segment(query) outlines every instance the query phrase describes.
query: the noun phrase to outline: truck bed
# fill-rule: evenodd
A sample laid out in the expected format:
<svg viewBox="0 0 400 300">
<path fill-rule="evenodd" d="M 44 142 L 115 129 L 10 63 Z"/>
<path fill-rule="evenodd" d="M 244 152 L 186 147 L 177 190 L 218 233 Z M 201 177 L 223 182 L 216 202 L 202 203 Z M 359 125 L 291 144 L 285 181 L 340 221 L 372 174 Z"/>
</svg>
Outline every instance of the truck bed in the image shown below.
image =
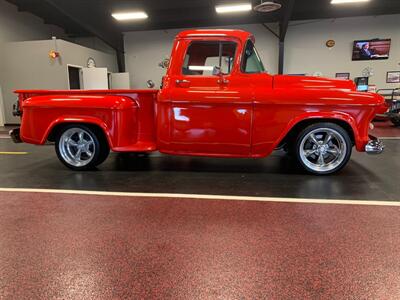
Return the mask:
<svg viewBox="0 0 400 300">
<path fill-rule="evenodd" d="M 122 89 L 120 90 L 19 90 L 15 91 L 19 96 L 19 105 L 22 116 L 21 136 L 23 140 L 36 144 L 44 144 L 52 135 L 48 132 L 61 120 L 83 120 L 95 116 L 100 120 L 104 121 L 104 129 L 108 128 L 110 143 L 112 150 L 118 152 L 147 152 L 156 150 L 156 112 L 155 108 L 158 90 L 152 89 L 144 90 Z M 27 125 L 35 123 L 34 127 Z M 63 101 L 59 101 L 60 95 Z M 126 134 L 120 135 L 121 131 Z M 42 107 L 41 111 L 36 109 Z"/>
</svg>

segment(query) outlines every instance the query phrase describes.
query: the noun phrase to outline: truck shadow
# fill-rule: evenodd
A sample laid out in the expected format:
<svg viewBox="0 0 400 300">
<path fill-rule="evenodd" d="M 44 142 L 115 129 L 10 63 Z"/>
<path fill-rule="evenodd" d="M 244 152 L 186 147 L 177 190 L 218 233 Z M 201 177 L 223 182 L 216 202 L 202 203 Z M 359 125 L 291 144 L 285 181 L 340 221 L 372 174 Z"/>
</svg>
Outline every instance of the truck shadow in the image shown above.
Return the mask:
<svg viewBox="0 0 400 300">
<path fill-rule="evenodd" d="M 301 168 L 294 157 L 288 155 L 282 151 L 275 151 L 272 155 L 266 158 L 259 159 L 243 158 L 210 158 L 202 157 L 172 156 L 159 154 L 151 155 L 123 154 L 117 154 L 113 163 L 113 168 L 118 171 L 143 172 L 153 171 L 180 172 L 200 172 L 223 173 L 246 173 L 253 174 L 257 173 L 270 174 L 307 175 L 314 177 L 314 175 L 308 173 Z M 361 165 L 352 160 L 347 167 L 337 174 L 343 174 L 354 175 L 361 174 L 371 176 L 375 176 Z M 327 177 L 338 176 L 332 175 Z M 113 161 L 113 157 L 109 160 Z"/>
</svg>

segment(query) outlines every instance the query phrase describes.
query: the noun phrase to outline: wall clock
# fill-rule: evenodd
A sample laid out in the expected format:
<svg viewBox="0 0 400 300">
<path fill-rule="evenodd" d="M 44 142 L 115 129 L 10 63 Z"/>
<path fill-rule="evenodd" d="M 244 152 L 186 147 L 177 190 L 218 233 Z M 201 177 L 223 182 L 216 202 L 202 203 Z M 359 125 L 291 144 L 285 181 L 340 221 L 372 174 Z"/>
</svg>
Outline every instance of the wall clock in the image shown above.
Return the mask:
<svg viewBox="0 0 400 300">
<path fill-rule="evenodd" d="M 94 59 L 95 58 L 89 57 L 87 61 L 87 67 L 90 68 L 94 68 L 96 67 L 96 63 Z"/>
<path fill-rule="evenodd" d="M 335 46 L 336 42 L 333 40 L 329 40 L 326 42 L 326 46 L 329 48 L 333 48 Z"/>
</svg>

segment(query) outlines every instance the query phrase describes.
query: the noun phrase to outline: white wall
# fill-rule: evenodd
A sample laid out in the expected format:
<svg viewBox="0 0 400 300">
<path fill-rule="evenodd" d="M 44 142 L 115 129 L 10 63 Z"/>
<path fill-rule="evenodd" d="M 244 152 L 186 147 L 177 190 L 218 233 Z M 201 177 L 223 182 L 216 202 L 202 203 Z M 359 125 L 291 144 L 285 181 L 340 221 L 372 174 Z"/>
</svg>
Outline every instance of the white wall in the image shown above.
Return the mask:
<svg viewBox="0 0 400 300">
<path fill-rule="evenodd" d="M 102 52 L 62 40 L 57 40 L 57 47 L 60 54 L 60 58 L 55 60 L 50 59 L 48 53 L 56 48 L 54 40 L 43 40 L 41 41 L 36 41 L 16 42 L 6 43 L 4 49 L 4 55 L 6 59 L 3 64 L 3 72 L 6 79 L 3 83 L 3 98 L 5 106 L 5 119 L 6 123 L 16 123 L 20 120 L 12 116 L 12 106 L 17 96 L 12 92 L 16 89 L 68 89 L 68 78 L 67 65 L 86 66 L 87 60 L 90 56 L 95 59 L 97 67 L 102 67 L 106 68 L 111 72 L 118 72 L 116 56 L 114 55 Z"/>
<path fill-rule="evenodd" d="M 18 12 L 16 6 L 13 5 L 3 0 L 0 0 L 0 91 L 5 79 L 3 62 L 7 59 L 4 55 L 5 42 L 41 39 L 51 38 L 53 36 L 64 37 L 65 35 L 63 30 L 55 26 L 45 25 L 42 20 L 28 13 L 22 12 Z M 1 94 L 0 96 L 0 126 L 2 125 L 3 107 L 1 104 Z"/>
<path fill-rule="evenodd" d="M 368 17 L 346 18 L 331 20 L 320 20 L 297 22 L 292 22 L 289 27 L 285 45 L 285 73 L 294 74 L 299 74 L 306 73 L 311 75 L 318 70 L 328 77 L 334 77 L 335 73 L 346 72 L 351 72 L 351 78 L 362 76 L 362 70 L 367 67 L 372 67 L 376 73 L 370 80 L 370 84 L 376 84 L 378 88 L 390 88 L 399 87 L 399 84 L 386 84 L 386 71 L 400 71 L 400 15 L 384 15 L 386 16 Z M 392 44 L 389 60 L 369 61 L 352 61 L 352 49 L 354 40 L 372 39 L 375 38 L 392 38 Z M 336 45 L 333 49 L 328 49 L 325 44 L 328 39 L 332 39 L 336 41 Z"/>
<path fill-rule="evenodd" d="M 170 56 L 173 41 L 175 37 L 182 29 L 175 30 L 163 30 L 149 31 L 129 32 L 124 34 L 127 73 L 130 73 L 132 88 L 147 88 L 146 83 L 150 79 L 155 82 L 156 87 L 160 85 L 162 77 L 166 71 L 157 65 L 165 58 Z M 265 66 L 270 73 L 276 73 L 278 69 L 277 59 L 278 55 L 278 49 L 277 38 L 275 37 L 261 25 L 255 24 L 256 25 L 228 26 L 224 26 L 228 28 L 241 29 L 252 32 L 256 37 L 256 45 L 259 52 L 263 59 Z"/>
</svg>

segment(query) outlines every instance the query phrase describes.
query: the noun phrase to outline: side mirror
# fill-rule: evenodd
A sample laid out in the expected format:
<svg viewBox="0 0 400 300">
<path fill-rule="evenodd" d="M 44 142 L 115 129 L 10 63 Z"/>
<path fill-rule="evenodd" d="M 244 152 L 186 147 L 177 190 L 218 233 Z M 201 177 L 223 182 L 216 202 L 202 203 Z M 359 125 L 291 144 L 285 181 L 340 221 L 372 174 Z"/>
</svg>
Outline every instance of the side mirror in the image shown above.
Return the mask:
<svg viewBox="0 0 400 300">
<path fill-rule="evenodd" d="M 155 84 L 152 80 L 148 80 L 147 83 L 147 87 L 151 89 L 154 88 Z"/>
<path fill-rule="evenodd" d="M 217 66 L 214 66 L 213 68 L 212 75 L 215 76 L 219 76 L 223 75 L 221 68 Z"/>
</svg>

